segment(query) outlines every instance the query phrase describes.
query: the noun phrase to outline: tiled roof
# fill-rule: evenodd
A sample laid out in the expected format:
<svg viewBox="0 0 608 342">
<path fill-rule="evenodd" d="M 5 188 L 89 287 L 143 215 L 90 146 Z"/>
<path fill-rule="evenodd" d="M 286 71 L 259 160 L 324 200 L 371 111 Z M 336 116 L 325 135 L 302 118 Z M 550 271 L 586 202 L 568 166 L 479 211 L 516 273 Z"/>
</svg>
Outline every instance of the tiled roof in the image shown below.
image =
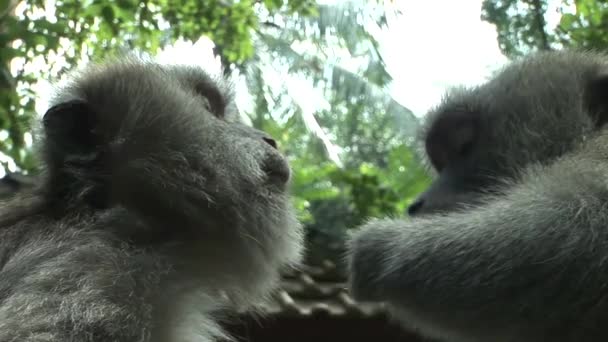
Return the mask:
<svg viewBox="0 0 608 342">
<path fill-rule="evenodd" d="M 334 342 L 338 341 L 361 342 L 377 341 L 388 342 L 413 342 L 432 341 L 420 337 L 414 332 L 405 329 L 390 317 L 383 306 L 377 303 L 356 303 L 345 289 L 345 277 L 331 261 L 313 262 L 297 271 L 288 272 L 284 275 L 281 290 L 261 307 L 267 312 L 261 316 L 242 311 L 239 319 L 226 324 L 226 330 L 240 342 Z"/>
<path fill-rule="evenodd" d="M 270 300 L 261 306 L 269 314 L 275 314 L 299 316 L 307 316 L 322 315 L 333 316 L 366 317 L 385 314 L 384 306 L 377 303 L 358 303 L 351 297 L 346 289 L 345 277 L 332 261 L 326 260 L 319 265 L 315 266 L 306 265 L 297 270 L 293 270 L 284 274 L 281 287 L 277 294 Z"/>
</svg>

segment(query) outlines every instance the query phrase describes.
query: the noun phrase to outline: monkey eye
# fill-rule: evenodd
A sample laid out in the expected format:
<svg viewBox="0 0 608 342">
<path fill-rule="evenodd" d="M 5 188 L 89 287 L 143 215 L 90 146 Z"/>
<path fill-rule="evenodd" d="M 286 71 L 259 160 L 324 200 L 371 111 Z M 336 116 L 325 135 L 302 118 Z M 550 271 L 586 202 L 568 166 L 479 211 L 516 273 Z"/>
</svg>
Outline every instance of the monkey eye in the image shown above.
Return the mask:
<svg viewBox="0 0 608 342">
<path fill-rule="evenodd" d="M 213 100 L 211 100 L 207 97 L 203 95 L 199 95 L 202 100 L 203 107 L 204 107 L 206 111 L 207 111 L 214 116 L 221 119 L 224 118 L 224 111 L 219 110 L 213 106 Z"/>
<path fill-rule="evenodd" d="M 209 83 L 204 82 L 197 84 L 194 88 L 195 93 L 203 100 L 205 109 L 215 116 L 219 118 L 223 118 L 225 114 L 226 104 L 226 100 L 225 96 L 216 85 Z"/>
<path fill-rule="evenodd" d="M 208 111 L 212 111 L 211 105 L 209 101 L 206 97 L 202 96 L 201 96 L 204 108 Z"/>
</svg>

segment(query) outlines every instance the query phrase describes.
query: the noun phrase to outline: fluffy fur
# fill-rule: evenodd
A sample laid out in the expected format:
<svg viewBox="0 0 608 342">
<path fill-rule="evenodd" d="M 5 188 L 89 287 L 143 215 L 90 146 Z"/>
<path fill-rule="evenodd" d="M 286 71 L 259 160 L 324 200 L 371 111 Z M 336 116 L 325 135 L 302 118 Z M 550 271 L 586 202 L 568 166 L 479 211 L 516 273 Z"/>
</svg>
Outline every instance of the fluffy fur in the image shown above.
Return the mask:
<svg viewBox="0 0 608 342">
<path fill-rule="evenodd" d="M 437 172 L 437 179 L 410 209 L 411 219 L 375 219 L 360 228 L 351 240 L 349 261 L 351 273 L 350 286 L 357 299 L 388 301 L 397 319 L 427 336 L 450 342 L 579 342 L 608 341 L 608 132 L 604 126 L 608 115 L 608 58 L 603 55 L 570 51 L 538 53 L 512 63 L 485 84 L 471 89 L 457 89 L 449 93 L 438 107 L 430 113 L 423 135 L 429 160 Z"/>
<path fill-rule="evenodd" d="M 249 307 L 269 294 L 277 285 L 281 268 L 299 263 L 302 235 L 288 196 L 289 166 L 270 137 L 238 122 L 227 83 L 213 79 L 197 67 L 165 66 L 132 57 L 123 57 L 101 64 L 91 65 L 74 74 L 59 88 L 43 121 L 41 155 L 45 169 L 38 188 L 2 205 L 0 217 L 0 342 L 106 342 L 206 342 L 224 336 L 215 318 L 217 314 L 237 307 Z"/>
</svg>

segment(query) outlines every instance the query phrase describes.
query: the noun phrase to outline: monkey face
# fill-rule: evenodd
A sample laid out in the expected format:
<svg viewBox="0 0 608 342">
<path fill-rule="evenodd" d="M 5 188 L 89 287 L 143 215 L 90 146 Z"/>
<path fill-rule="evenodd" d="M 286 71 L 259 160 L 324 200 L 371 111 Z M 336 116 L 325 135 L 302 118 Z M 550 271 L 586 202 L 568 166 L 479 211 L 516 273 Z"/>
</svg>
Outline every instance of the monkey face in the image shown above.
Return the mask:
<svg viewBox="0 0 608 342">
<path fill-rule="evenodd" d="M 466 209 L 484 201 L 486 195 L 499 195 L 510 186 L 511 182 L 523 176 L 523 171 L 533 164 L 545 165 L 577 148 L 585 137 L 597 131 L 604 123 L 607 118 L 604 98 L 606 91 L 605 62 L 592 58 L 582 67 L 586 70 L 572 70 L 572 56 L 568 53 L 540 55 L 508 66 L 487 83 L 474 88 L 457 88 L 450 91 L 442 103 L 431 111 L 422 133 L 426 155 L 438 178 L 433 183 L 408 209 L 409 215 L 417 215 Z M 548 64 L 555 65 L 555 68 L 544 68 Z"/>
<path fill-rule="evenodd" d="M 98 210 L 106 210 L 119 206 L 127 208 L 155 227 L 190 235 L 194 241 L 222 236 L 228 239 L 236 234 L 248 237 L 251 244 L 258 244 L 264 254 L 268 248 L 295 251 L 289 260 L 299 253 L 300 227 L 292 210 L 287 192 L 291 169 L 274 140 L 267 134 L 239 123 L 227 86 L 219 80 L 213 80 L 200 69 L 174 66 L 169 67 L 127 59 L 118 63 L 88 69 L 61 90 L 43 120 L 46 139 L 45 154 L 53 184 L 70 184 L 69 188 L 56 191 L 53 196 L 74 199 Z"/>
</svg>

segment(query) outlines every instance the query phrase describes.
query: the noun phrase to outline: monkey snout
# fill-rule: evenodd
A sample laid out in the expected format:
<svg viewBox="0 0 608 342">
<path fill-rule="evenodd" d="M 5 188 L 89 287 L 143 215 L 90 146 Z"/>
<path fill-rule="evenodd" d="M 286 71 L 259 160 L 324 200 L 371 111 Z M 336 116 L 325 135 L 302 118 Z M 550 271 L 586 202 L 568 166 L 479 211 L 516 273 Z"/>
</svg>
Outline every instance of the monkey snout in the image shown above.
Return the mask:
<svg viewBox="0 0 608 342">
<path fill-rule="evenodd" d="M 269 183 L 280 185 L 284 185 L 289 181 L 290 177 L 291 171 L 287 162 L 284 157 L 277 153 L 268 153 L 265 158 L 262 165 L 262 170 L 266 173 Z"/>
<path fill-rule="evenodd" d="M 424 199 L 418 199 L 410 205 L 407 209 L 407 212 L 409 216 L 413 216 L 419 213 L 419 212 L 422 208 L 424 205 Z"/>
</svg>

